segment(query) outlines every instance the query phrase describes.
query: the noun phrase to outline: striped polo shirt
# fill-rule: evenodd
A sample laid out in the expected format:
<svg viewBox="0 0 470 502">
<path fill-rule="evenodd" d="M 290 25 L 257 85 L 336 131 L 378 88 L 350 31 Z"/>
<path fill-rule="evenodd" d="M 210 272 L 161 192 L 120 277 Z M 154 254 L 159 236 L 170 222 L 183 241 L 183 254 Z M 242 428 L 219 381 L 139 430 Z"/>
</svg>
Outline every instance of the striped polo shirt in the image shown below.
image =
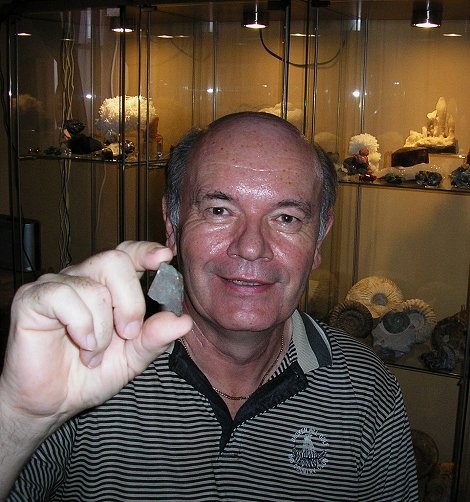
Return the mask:
<svg viewBox="0 0 470 502">
<path fill-rule="evenodd" d="M 62 426 L 39 447 L 19 477 L 8 500 L 15 501 L 194 501 L 367 501 L 382 502 L 418 500 L 415 464 L 408 422 L 400 389 L 396 380 L 370 350 L 352 337 L 324 325 L 296 311 L 293 316 L 294 332 L 286 354 L 274 375 L 247 400 L 233 419 L 223 401 L 187 354 L 179 341 L 175 343 L 140 375 L 126 385 L 117 395 L 98 407 L 85 411 Z"/>
</svg>

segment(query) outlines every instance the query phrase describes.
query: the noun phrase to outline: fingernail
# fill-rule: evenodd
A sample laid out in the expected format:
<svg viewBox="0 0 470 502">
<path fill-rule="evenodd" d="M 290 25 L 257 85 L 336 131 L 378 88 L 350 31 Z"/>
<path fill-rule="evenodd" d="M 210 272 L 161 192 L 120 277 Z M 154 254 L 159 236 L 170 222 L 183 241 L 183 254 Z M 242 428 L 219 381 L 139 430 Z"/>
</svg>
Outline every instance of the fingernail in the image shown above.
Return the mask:
<svg viewBox="0 0 470 502">
<path fill-rule="evenodd" d="M 147 252 L 150 254 L 154 254 L 160 252 L 163 248 L 164 250 L 164 246 L 158 245 L 153 247 Z"/>
<path fill-rule="evenodd" d="M 132 339 L 136 337 L 137 337 L 140 332 L 142 325 L 143 324 L 139 321 L 133 321 L 126 325 L 124 329 L 123 337 L 127 339 Z"/>
</svg>

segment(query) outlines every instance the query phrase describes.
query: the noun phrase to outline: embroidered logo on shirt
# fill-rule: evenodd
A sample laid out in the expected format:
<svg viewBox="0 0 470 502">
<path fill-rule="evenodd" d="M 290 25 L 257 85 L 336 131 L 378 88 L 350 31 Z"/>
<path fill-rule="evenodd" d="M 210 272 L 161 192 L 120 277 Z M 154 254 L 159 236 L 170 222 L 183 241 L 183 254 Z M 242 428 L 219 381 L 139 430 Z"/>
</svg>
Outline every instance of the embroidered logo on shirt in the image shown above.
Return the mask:
<svg viewBox="0 0 470 502">
<path fill-rule="evenodd" d="M 329 445 L 326 437 L 316 429 L 309 427 L 303 427 L 294 434 L 291 439 L 293 445 L 291 453 L 288 455 L 289 461 L 297 472 L 304 475 L 312 475 L 324 468 L 328 464 L 327 449 Z"/>
</svg>

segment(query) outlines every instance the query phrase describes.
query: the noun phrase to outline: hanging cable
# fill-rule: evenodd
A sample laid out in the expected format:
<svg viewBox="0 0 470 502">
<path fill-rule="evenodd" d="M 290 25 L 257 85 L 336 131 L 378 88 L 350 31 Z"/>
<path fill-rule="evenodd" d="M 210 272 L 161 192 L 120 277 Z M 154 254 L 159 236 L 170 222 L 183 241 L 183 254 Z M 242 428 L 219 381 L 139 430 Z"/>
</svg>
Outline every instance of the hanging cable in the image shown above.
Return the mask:
<svg viewBox="0 0 470 502">
<path fill-rule="evenodd" d="M 95 236 L 95 240 L 96 240 L 99 234 L 99 228 L 101 221 L 101 208 L 103 192 L 105 187 L 107 174 L 107 166 L 105 162 L 103 165 L 103 176 L 100 187 L 97 200 L 96 218 L 95 229 L 94 228 Z"/>
<path fill-rule="evenodd" d="M 114 89 L 114 82 L 115 68 L 117 56 L 119 48 L 120 34 L 116 33 L 112 59 L 111 65 L 110 80 L 110 93 L 111 98 L 116 96 Z"/>
<path fill-rule="evenodd" d="M 60 165 L 61 185 L 61 195 L 59 203 L 60 231 L 59 247 L 60 251 L 60 261 L 61 269 L 66 267 L 71 263 L 72 259 L 70 251 L 71 236 L 70 231 L 69 204 L 69 188 L 68 190 L 70 175 L 70 167 L 71 161 L 67 159 L 58 161 Z"/>
<path fill-rule="evenodd" d="M 62 120 L 59 143 L 62 141 L 66 121 L 72 118 L 72 109 L 74 90 L 74 59 L 73 54 L 75 33 L 73 24 L 71 11 L 66 13 L 66 20 L 63 19 L 63 25 L 61 49 L 62 104 Z M 69 206 L 69 185 L 71 166 L 71 160 L 65 159 L 60 161 L 61 191 L 61 196 L 59 202 L 60 232 L 59 240 L 60 260 L 61 269 L 67 266 L 73 261 L 70 250 L 71 238 Z"/>
<path fill-rule="evenodd" d="M 331 58 L 325 61 L 319 62 L 316 64 L 319 66 L 324 66 L 330 64 L 336 60 L 340 54 L 346 42 L 344 37 L 341 42 L 338 50 L 335 55 Z M 261 43 L 266 52 L 280 61 L 283 61 L 283 57 L 275 53 L 275 52 L 268 48 L 264 41 L 263 34 L 263 30 L 258 30 Z M 301 63 L 294 63 L 289 61 L 288 64 L 291 66 L 301 68 L 311 68 L 315 66 L 315 63 L 307 63 L 309 64 Z"/>
</svg>

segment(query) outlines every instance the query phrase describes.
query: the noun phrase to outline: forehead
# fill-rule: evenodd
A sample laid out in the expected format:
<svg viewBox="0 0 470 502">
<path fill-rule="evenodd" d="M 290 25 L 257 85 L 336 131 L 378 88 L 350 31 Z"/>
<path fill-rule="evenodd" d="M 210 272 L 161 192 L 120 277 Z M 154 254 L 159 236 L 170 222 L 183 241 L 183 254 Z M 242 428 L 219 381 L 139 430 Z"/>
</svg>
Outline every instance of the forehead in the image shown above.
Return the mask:
<svg viewBox="0 0 470 502">
<path fill-rule="evenodd" d="M 207 134 L 192 156 L 188 168 L 188 179 L 192 188 L 208 185 L 218 189 L 213 185 L 243 185 L 245 192 L 249 186 L 258 190 L 258 195 L 263 190 L 270 190 L 274 184 L 285 192 L 295 193 L 306 198 L 313 196 L 319 189 L 318 161 L 311 145 L 298 134 L 285 127 L 282 123 L 250 118 L 225 124 Z"/>
</svg>

